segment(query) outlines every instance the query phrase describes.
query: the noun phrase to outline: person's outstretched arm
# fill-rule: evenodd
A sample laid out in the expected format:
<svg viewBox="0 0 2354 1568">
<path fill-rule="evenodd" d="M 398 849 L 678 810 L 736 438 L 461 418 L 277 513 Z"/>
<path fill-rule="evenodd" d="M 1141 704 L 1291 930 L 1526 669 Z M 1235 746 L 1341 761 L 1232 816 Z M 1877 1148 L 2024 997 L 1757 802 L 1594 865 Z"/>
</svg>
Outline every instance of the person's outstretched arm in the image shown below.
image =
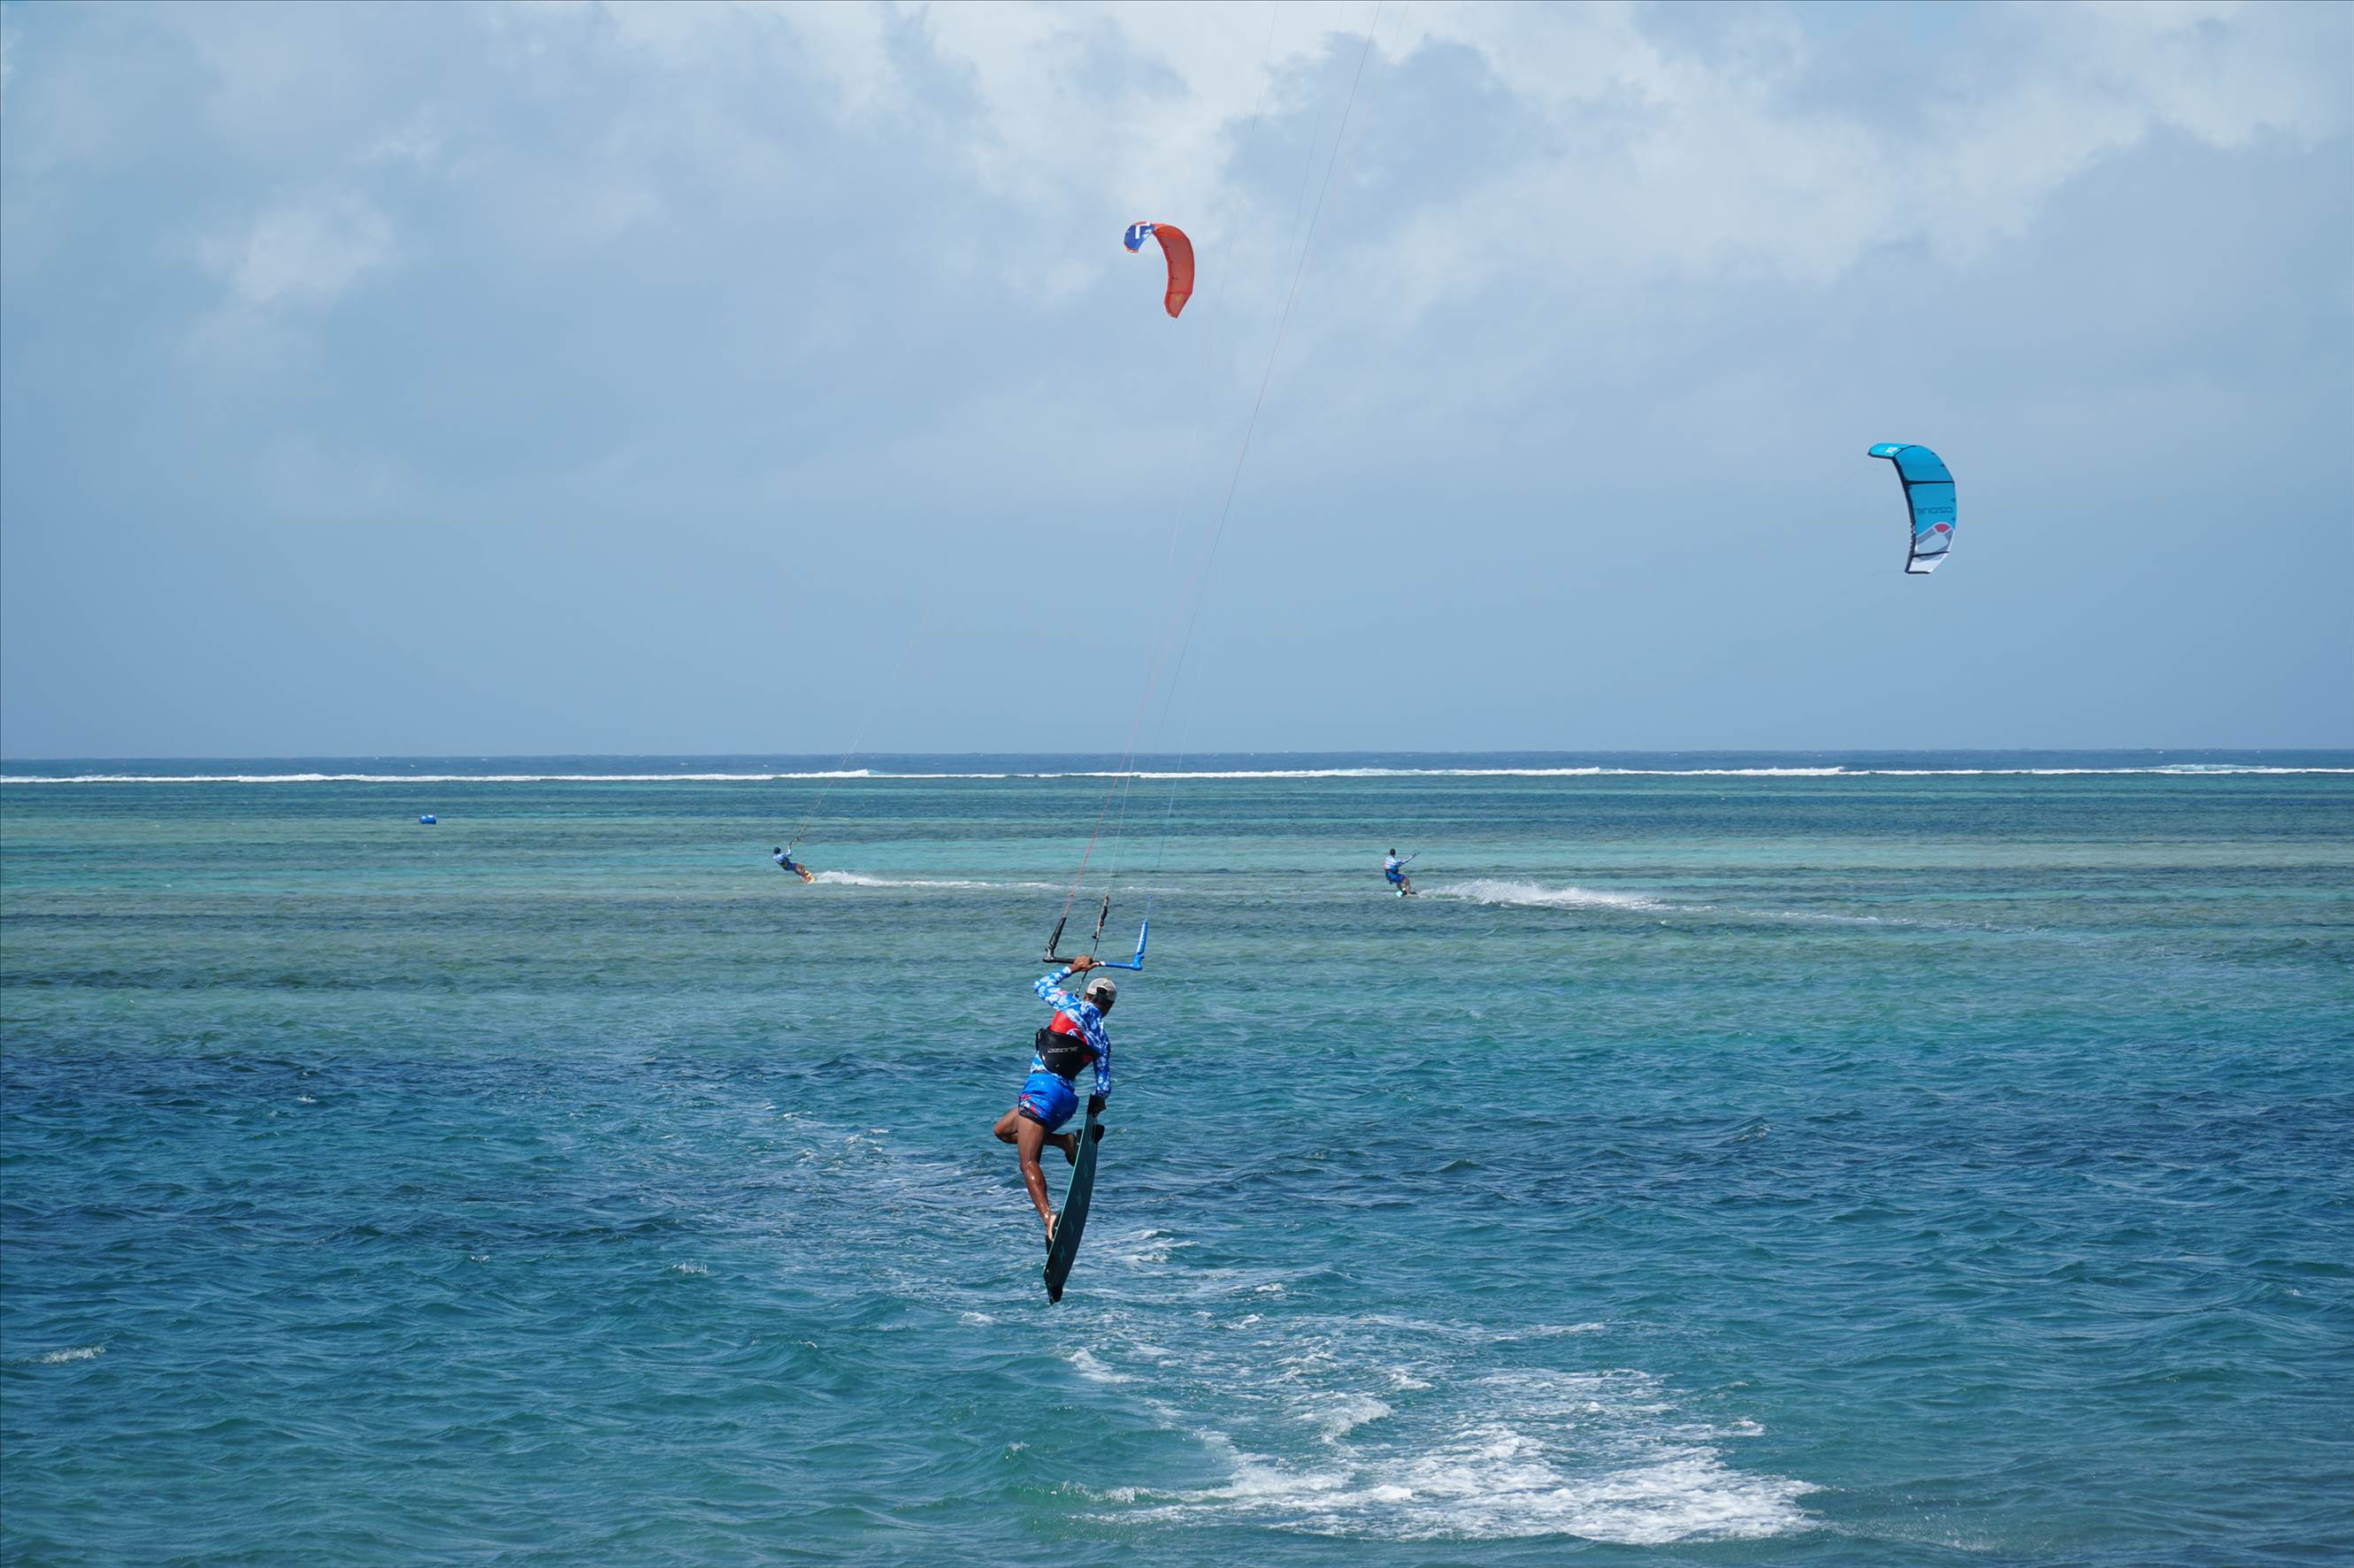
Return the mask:
<svg viewBox="0 0 2354 1568">
<path fill-rule="evenodd" d="M 1093 956 L 1082 955 L 1052 973 L 1034 981 L 1034 989 L 1038 997 L 1085 1032 L 1086 1022 L 1081 1001 L 1061 988 L 1061 982 L 1074 973 L 1083 973 L 1097 966 Z"/>
<path fill-rule="evenodd" d="M 1074 972 L 1073 968 L 1066 965 L 1047 975 L 1042 977 L 1034 982 L 1034 989 L 1037 996 L 1055 1011 L 1077 1022 L 1077 1001 L 1061 987 L 1061 982 Z"/>
</svg>

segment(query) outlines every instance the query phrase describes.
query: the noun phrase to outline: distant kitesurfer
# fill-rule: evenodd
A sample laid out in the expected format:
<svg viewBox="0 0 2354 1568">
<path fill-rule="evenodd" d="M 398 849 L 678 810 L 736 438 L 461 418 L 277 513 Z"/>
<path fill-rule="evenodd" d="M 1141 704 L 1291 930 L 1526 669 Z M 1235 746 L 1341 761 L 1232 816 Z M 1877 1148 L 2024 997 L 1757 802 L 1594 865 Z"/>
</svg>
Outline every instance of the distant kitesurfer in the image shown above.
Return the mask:
<svg viewBox="0 0 2354 1568">
<path fill-rule="evenodd" d="M 1394 846 L 1388 853 L 1384 866 L 1384 874 L 1388 883 L 1398 890 L 1398 895 L 1402 897 L 1415 895 L 1410 880 L 1405 874 L 1404 867 L 1417 856 L 1408 855 L 1401 859 Z"/>
<path fill-rule="evenodd" d="M 1098 967 L 1093 957 L 1084 956 L 1034 983 L 1035 993 L 1055 1010 L 1049 1025 L 1036 1031 L 1034 1062 L 1016 1103 L 994 1126 L 995 1137 L 1017 1148 L 1023 1183 L 1052 1243 L 1056 1218 L 1039 1162 L 1041 1148 L 1051 1143 L 1076 1164 L 1078 1135 L 1057 1131 L 1078 1109 L 1075 1075 L 1092 1062 L 1095 1086 L 1087 1106 L 1091 1114 L 1101 1112 L 1110 1089 L 1109 1041 L 1103 1021 L 1116 1001 L 1117 987 L 1109 976 L 1098 976 L 1087 984 L 1082 996 L 1076 999 L 1060 987 L 1066 977 Z"/>
<path fill-rule="evenodd" d="M 814 879 L 811 872 L 792 858 L 790 846 L 779 846 L 772 853 L 772 860 L 781 869 L 796 874 L 805 883 L 812 883 Z"/>
</svg>

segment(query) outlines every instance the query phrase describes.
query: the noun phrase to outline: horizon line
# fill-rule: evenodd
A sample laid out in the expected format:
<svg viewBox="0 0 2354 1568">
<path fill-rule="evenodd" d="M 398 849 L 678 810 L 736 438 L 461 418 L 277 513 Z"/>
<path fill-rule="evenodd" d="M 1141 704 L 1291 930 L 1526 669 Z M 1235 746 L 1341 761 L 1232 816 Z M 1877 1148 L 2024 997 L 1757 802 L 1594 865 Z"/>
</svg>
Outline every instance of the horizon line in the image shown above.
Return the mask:
<svg viewBox="0 0 2354 1568">
<path fill-rule="evenodd" d="M 1009 758 L 1061 759 L 1136 765 L 1150 761 L 1186 763 L 1219 758 L 1562 758 L 1715 756 L 1768 757 L 2168 755 L 2179 753 L 2354 754 L 2354 744 L 2338 745 L 2139 745 L 1855 746 L 1758 747 L 1708 745 L 1648 747 L 1347 747 L 1307 749 L 1206 748 L 1122 754 L 1100 750 L 859 748 L 843 752 L 720 751 L 429 751 L 96 754 L 0 754 L 0 771 L 16 765 L 314 762 L 392 762 L 704 761 L 731 759 L 825 764 L 830 771 L 844 771 L 853 760 L 904 758 Z"/>
</svg>

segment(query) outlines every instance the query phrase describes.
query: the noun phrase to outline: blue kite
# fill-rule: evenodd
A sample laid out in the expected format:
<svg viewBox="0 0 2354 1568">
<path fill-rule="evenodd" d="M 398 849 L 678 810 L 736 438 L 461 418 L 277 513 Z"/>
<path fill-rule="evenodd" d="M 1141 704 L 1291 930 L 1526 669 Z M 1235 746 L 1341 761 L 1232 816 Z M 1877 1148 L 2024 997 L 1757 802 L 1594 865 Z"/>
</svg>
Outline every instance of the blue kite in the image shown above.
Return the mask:
<svg viewBox="0 0 2354 1568">
<path fill-rule="evenodd" d="M 1911 535 L 1905 570 L 1908 575 L 1928 575 L 1943 561 L 1953 543 L 1957 517 L 1955 482 L 1945 462 L 1926 446 L 1904 443 L 1882 443 L 1872 446 L 1867 455 L 1890 461 L 1894 466 L 1903 490 L 1910 514 Z"/>
</svg>

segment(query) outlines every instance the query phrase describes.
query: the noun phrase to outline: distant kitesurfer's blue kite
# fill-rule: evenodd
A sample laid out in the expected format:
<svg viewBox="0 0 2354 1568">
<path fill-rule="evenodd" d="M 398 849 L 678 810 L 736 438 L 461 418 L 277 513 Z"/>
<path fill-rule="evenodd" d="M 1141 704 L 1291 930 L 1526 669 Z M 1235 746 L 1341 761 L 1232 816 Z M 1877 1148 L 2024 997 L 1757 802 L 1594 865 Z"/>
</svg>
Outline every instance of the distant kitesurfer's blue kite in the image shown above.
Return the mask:
<svg viewBox="0 0 2354 1568">
<path fill-rule="evenodd" d="M 1868 455 L 1891 461 L 1896 469 L 1908 504 L 1912 533 L 1905 570 L 1910 575 L 1925 575 L 1936 569 L 1953 543 L 1957 516 L 1955 482 L 1945 462 L 1925 446 L 1903 443 L 1882 443 L 1871 446 Z"/>
</svg>

